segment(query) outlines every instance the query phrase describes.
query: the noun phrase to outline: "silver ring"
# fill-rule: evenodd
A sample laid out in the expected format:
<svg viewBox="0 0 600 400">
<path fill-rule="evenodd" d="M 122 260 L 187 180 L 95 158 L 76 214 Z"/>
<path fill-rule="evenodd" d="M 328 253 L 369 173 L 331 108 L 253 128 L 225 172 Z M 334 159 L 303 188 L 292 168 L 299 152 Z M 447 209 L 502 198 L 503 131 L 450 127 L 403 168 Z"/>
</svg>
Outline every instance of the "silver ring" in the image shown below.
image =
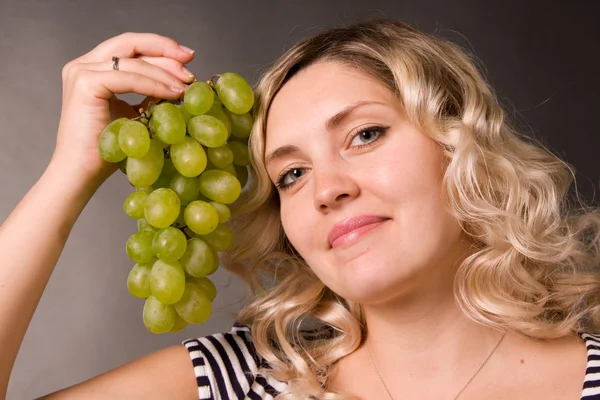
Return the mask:
<svg viewBox="0 0 600 400">
<path fill-rule="evenodd" d="M 113 56 L 112 59 L 112 66 L 113 70 L 119 70 L 119 57 L 115 56 Z"/>
</svg>

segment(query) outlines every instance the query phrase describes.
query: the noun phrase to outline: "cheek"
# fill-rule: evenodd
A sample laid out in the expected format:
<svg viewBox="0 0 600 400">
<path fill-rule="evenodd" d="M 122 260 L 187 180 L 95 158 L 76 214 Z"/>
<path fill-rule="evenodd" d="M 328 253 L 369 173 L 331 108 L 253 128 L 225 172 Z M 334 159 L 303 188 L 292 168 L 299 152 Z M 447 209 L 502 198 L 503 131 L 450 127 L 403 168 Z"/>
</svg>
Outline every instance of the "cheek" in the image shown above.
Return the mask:
<svg viewBox="0 0 600 400">
<path fill-rule="evenodd" d="M 288 239 L 301 256 L 305 257 L 310 247 L 310 243 L 312 236 L 311 232 L 314 232 L 315 226 L 312 220 L 306 217 L 311 212 L 306 207 L 307 202 L 298 199 L 282 201 L 280 209 L 281 211 L 280 215 L 283 228 Z"/>
<path fill-rule="evenodd" d="M 378 152 L 370 162 L 371 166 L 371 174 L 366 178 L 373 183 L 372 187 L 378 188 L 380 197 L 400 203 L 427 201 L 428 203 L 434 198 L 436 202 L 441 194 L 444 163 L 443 162 L 443 153 L 437 144 L 419 132 L 409 132 L 401 141 L 396 139 L 392 145 L 382 148 L 383 152 Z"/>
<path fill-rule="evenodd" d="M 445 164 L 442 151 L 436 143 L 426 138 L 420 133 L 399 144 L 395 144 L 385 149 L 385 153 L 379 153 L 377 160 L 372 161 L 371 175 L 363 177 L 377 198 L 381 200 L 395 216 L 402 227 L 402 232 L 408 239 L 414 235 L 436 236 L 441 235 L 443 230 L 448 228 L 452 219 L 448 213 L 443 198 L 442 182 Z"/>
</svg>

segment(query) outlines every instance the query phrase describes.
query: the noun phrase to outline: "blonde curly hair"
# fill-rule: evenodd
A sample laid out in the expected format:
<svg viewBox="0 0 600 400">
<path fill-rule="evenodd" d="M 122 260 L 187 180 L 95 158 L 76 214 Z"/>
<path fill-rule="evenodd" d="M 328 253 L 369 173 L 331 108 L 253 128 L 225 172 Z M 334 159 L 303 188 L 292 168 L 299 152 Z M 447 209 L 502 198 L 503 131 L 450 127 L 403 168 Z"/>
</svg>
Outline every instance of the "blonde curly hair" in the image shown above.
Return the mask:
<svg viewBox="0 0 600 400">
<path fill-rule="evenodd" d="M 326 381 L 337 361 L 357 349 L 365 338 L 366 326 L 361 307 L 336 295 L 318 279 L 287 239 L 280 220 L 278 194 L 267 174 L 264 162 L 266 122 L 270 105 L 279 89 L 299 71 L 319 61 L 335 61 L 359 70 L 382 83 L 399 98 L 410 121 L 442 147 L 448 165 L 443 178 L 443 190 L 448 209 L 477 245 L 461 265 L 455 277 L 455 297 L 464 314 L 482 324 L 516 331 L 532 337 L 554 338 L 582 331 L 597 334 L 600 330 L 600 211 L 573 201 L 567 192 L 574 179 L 572 168 L 532 139 L 520 134 L 507 122 L 501 105 L 471 58 L 456 45 L 419 31 L 399 21 L 378 18 L 342 28 L 331 29 L 298 43 L 273 64 L 256 87 L 255 124 L 249 143 L 251 153 L 250 186 L 236 206 L 231 224 L 236 240 L 224 259 L 224 266 L 245 278 L 253 287 L 254 299 L 238 314 L 238 322 L 250 325 L 255 349 L 268 365 L 259 372 L 288 383 L 288 390 L 277 398 L 284 399 L 314 398 L 337 399 L 346 397 L 326 391 Z"/>
</svg>

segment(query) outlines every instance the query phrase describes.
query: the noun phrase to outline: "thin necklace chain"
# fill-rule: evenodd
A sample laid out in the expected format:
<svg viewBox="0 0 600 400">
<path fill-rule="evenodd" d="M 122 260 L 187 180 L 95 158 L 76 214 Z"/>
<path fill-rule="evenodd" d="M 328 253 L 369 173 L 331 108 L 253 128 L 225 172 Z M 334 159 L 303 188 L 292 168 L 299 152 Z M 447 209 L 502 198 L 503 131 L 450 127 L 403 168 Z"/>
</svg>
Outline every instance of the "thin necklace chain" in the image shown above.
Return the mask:
<svg viewBox="0 0 600 400">
<path fill-rule="evenodd" d="M 507 331 L 505 331 L 495 345 L 491 350 L 485 359 L 466 383 L 453 399 L 453 400 L 457 400 L 464 391 L 485 365 L 489 360 L 501 343 L 506 335 Z M 373 368 L 378 378 L 386 392 L 389 400 L 394 400 L 390 392 L 382 378 L 378 370 L 375 365 L 370 349 L 367 342 L 365 342 L 371 365 Z"/>
</svg>

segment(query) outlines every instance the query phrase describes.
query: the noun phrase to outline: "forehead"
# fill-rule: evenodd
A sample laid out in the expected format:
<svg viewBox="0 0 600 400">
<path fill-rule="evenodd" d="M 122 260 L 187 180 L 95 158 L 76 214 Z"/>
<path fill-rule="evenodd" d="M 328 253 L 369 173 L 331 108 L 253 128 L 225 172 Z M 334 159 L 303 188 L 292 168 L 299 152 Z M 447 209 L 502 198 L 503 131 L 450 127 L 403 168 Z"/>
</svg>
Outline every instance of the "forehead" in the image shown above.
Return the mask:
<svg viewBox="0 0 600 400">
<path fill-rule="evenodd" d="M 266 127 L 266 142 L 267 152 L 271 149 L 287 143 L 296 135 L 301 135 L 309 132 L 324 131 L 327 119 L 348 105 L 363 101 L 393 102 L 395 98 L 392 92 L 380 82 L 363 72 L 337 62 L 328 61 L 316 63 L 299 72 L 283 86 L 272 101 Z"/>
</svg>

